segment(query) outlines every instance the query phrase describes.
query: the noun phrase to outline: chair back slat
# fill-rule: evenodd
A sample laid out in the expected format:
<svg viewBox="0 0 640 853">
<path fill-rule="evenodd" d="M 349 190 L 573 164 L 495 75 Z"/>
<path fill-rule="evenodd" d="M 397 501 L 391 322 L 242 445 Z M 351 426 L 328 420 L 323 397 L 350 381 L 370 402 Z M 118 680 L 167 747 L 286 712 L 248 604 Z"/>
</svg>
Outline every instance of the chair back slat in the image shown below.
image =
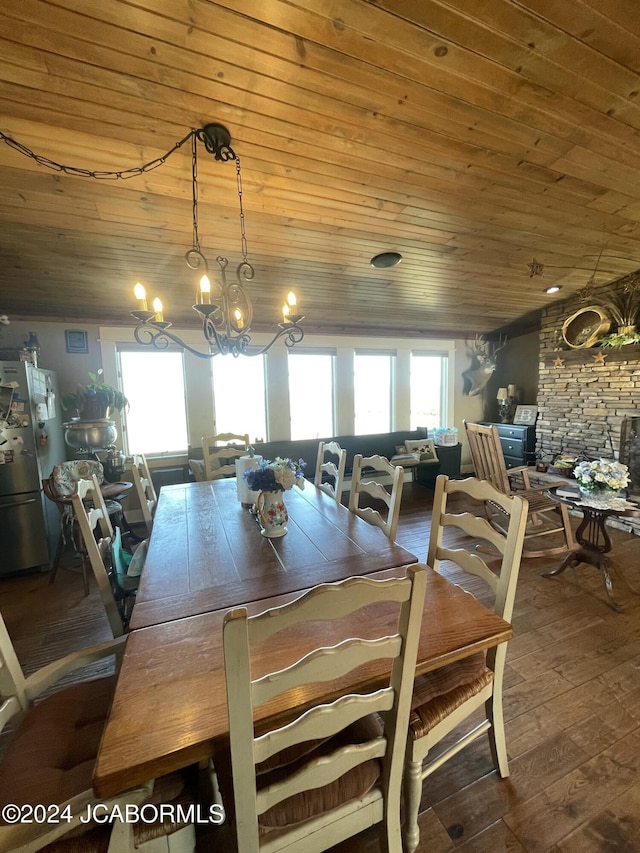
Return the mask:
<svg viewBox="0 0 640 853">
<path fill-rule="evenodd" d="M 261 705 L 278 695 L 292 689 L 302 681 L 315 683 L 334 680 L 361 666 L 384 657 L 394 658 L 398 653 L 399 637 L 386 637 L 374 641 L 358 640 L 349 640 L 327 649 L 317 649 L 292 666 L 255 681 L 253 685 L 253 700 L 255 705 Z"/>
<path fill-rule="evenodd" d="M 223 433 L 201 438 L 201 444 L 204 463 L 204 472 L 205 480 L 212 480 L 236 476 L 235 459 L 245 455 L 249 446 L 249 434 Z"/>
<path fill-rule="evenodd" d="M 114 532 L 98 481 L 95 475 L 89 480 L 79 480 L 75 494 L 71 498 L 83 542 L 83 546 L 87 554 L 114 637 L 123 636 L 126 628 L 122 613 L 114 596 L 112 573 L 114 569 L 112 563 L 110 546 L 114 539 Z M 92 506 L 88 507 L 86 502 L 90 502 Z"/>
<path fill-rule="evenodd" d="M 336 441 L 325 442 L 319 442 L 314 481 L 316 486 L 340 503 L 343 489 L 343 485 L 347 455 L 347 450 L 340 447 Z"/>
<path fill-rule="evenodd" d="M 349 510 L 371 524 L 379 527 L 390 540 L 395 539 L 399 517 L 404 475 L 404 468 L 393 465 L 384 457 L 377 455 L 365 457 L 357 453 L 354 458 L 349 503 Z M 372 478 L 375 471 L 391 476 L 391 486 L 390 491 L 380 482 Z M 364 495 L 376 503 L 386 504 L 386 514 L 375 506 L 361 506 L 361 500 Z"/>
<path fill-rule="evenodd" d="M 487 425 L 469 422 L 465 422 L 465 428 L 476 478 L 490 482 L 500 491 L 508 495 L 511 491 L 506 465 L 498 431 L 495 425 Z"/>
<path fill-rule="evenodd" d="M 146 458 L 144 454 L 134 454 L 132 460 L 132 466 L 131 470 L 135 489 L 142 512 L 148 535 L 151 535 L 153 524 L 153 519 L 157 503 L 157 494 L 151 476 Z"/>
</svg>

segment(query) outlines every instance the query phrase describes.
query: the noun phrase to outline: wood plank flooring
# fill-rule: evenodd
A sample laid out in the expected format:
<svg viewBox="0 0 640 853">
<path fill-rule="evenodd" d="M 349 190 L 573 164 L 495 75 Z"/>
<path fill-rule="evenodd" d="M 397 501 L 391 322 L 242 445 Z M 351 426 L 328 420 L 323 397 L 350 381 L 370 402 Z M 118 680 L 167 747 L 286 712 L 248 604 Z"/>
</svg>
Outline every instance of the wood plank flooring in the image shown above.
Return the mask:
<svg viewBox="0 0 640 853">
<path fill-rule="evenodd" d="M 599 853 L 640 851 L 640 599 L 614 578 L 614 590 L 624 610 L 618 614 L 608 606 L 603 584 L 594 567 L 582 565 L 554 579 L 541 578 L 541 572 L 557 565 L 557 558 L 524 560 L 521 570 L 514 617 L 515 636 L 509 646 L 505 695 L 505 712 L 511 776 L 502 781 L 493 770 L 486 737 L 477 741 L 426 780 L 423 791 L 420 853 L 462 852 Z M 52 586 L 44 574 L 0 581 L 0 607 L 24 668 L 29 672 L 66 652 L 109 637 L 109 628 L 93 583 L 89 597 L 83 597 L 81 575 L 61 570 Z M 426 556 L 432 493 L 415 483 L 406 483 L 397 540 L 422 559 Z M 614 558 L 622 565 L 639 570 L 638 537 L 613 529 Z M 372 831 L 336 847 L 334 853 L 373 853 L 378 850 L 376 834 Z M 231 850 L 227 836 L 202 838 L 202 849 Z"/>
</svg>

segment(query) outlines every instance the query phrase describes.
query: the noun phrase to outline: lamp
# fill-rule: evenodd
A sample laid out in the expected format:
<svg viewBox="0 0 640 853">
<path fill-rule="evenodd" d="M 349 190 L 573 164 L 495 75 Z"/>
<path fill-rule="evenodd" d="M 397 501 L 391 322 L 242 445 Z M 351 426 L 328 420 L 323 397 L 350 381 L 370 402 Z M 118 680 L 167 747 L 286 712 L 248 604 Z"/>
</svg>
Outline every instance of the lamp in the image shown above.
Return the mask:
<svg viewBox="0 0 640 853">
<path fill-rule="evenodd" d="M 498 402 L 500 418 L 502 423 L 511 423 L 513 419 L 513 414 L 517 404 L 517 389 L 515 384 L 509 384 L 508 387 L 499 387 L 496 396 Z"/>
<path fill-rule="evenodd" d="M 247 259 L 247 246 L 242 196 L 242 185 L 239 158 L 230 146 L 231 138 L 228 130 L 220 124 L 209 124 L 200 129 L 192 131 L 192 186 L 193 246 L 185 254 L 186 266 L 195 271 L 201 271 L 194 309 L 202 319 L 202 332 L 209 348 L 208 352 L 203 352 L 190 346 L 169 330 L 171 323 L 164 320 L 163 303 L 156 297 L 152 303 L 152 311 L 148 309 L 146 289 L 139 281 L 133 290 L 139 308 L 131 314 L 139 321 L 133 335 L 139 344 L 162 350 L 168 348 L 172 342 L 200 358 L 211 358 L 217 355 L 260 355 L 270 349 L 277 340 L 284 338 L 285 346 L 292 347 L 303 339 L 304 333 L 299 324 L 305 318 L 298 312 L 295 293 L 289 292 L 282 310 L 282 321 L 279 325 L 279 330 L 268 344 L 262 348 L 249 350 L 251 344 L 250 331 L 253 313 L 252 302 L 242 283 L 253 280 L 255 271 Z M 235 282 L 227 282 L 226 271 L 229 261 L 219 255 L 216 259 L 219 269 L 219 282 L 213 282 L 209 276 L 209 265 L 200 247 L 198 225 L 197 140 L 204 144 L 207 151 L 223 162 L 235 160 L 240 219 L 242 262 L 237 266 Z"/>
</svg>

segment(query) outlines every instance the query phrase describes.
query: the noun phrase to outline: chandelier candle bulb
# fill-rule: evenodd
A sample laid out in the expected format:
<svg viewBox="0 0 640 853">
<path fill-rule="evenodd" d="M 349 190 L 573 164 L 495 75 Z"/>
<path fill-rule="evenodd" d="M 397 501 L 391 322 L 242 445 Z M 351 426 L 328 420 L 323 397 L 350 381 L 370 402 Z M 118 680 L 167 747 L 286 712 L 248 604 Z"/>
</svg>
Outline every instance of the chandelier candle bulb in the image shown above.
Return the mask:
<svg viewBox="0 0 640 853">
<path fill-rule="evenodd" d="M 203 275 L 200 280 L 200 304 L 211 304 L 211 284 L 209 279 L 207 275 Z"/>
<path fill-rule="evenodd" d="M 242 330 L 244 327 L 244 320 L 243 315 L 240 309 L 235 309 L 234 312 L 235 326 L 238 330 Z"/>
<path fill-rule="evenodd" d="M 144 311 L 148 310 L 145 287 L 139 282 L 137 282 L 134 288 L 134 295 L 138 303 L 138 309 Z"/>
<path fill-rule="evenodd" d="M 152 305 L 153 310 L 155 313 L 155 322 L 163 322 L 163 306 L 161 300 L 157 297 L 153 300 Z"/>
</svg>

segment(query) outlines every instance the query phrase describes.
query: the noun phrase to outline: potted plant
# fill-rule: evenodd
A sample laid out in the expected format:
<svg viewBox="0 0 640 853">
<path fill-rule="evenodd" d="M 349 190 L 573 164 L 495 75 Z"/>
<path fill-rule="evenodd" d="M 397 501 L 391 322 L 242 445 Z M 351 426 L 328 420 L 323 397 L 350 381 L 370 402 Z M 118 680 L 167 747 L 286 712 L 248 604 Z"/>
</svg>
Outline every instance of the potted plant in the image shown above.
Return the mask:
<svg viewBox="0 0 640 853">
<path fill-rule="evenodd" d="M 75 410 L 80 420 L 87 421 L 94 421 L 108 418 L 111 411 L 116 410 L 120 412 L 129 405 L 127 398 L 120 390 L 111 385 L 100 380 L 103 371 L 98 369 L 97 374 L 89 373 L 90 383 L 77 386 L 76 391 L 64 393 L 61 398 L 62 406 L 65 411 Z"/>
</svg>

